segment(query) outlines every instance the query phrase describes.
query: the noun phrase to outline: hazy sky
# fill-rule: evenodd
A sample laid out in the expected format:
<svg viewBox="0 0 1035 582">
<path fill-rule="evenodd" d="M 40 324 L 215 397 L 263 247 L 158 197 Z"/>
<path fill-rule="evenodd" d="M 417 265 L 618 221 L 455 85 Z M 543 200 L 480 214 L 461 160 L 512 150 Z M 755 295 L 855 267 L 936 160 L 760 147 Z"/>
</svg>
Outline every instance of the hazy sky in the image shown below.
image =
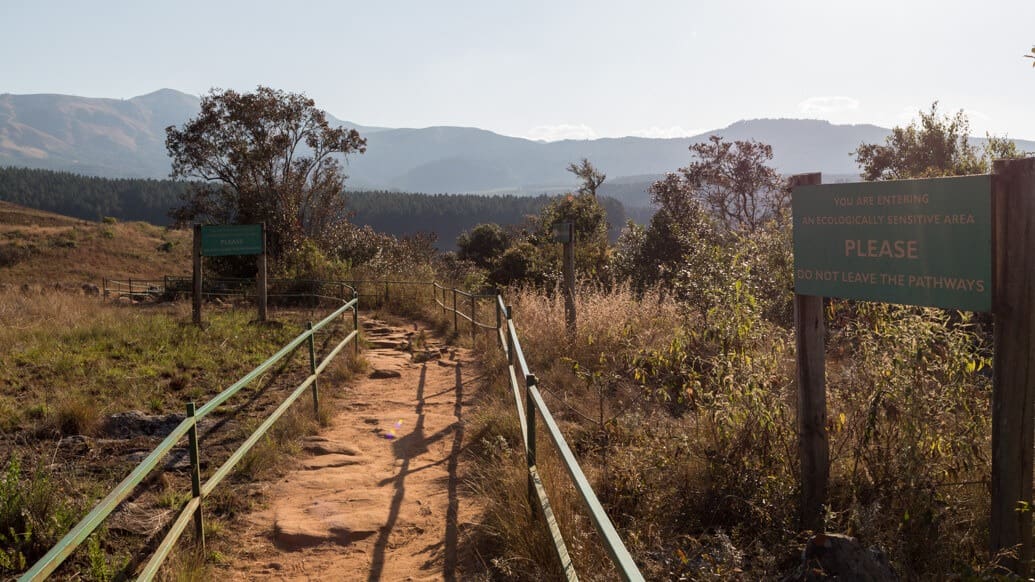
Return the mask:
<svg viewBox="0 0 1035 582">
<path fill-rule="evenodd" d="M 986 131 L 1035 140 L 1035 70 L 1025 55 L 1035 42 L 1035 0 L 933 1 L 896 0 L 595 2 L 474 0 L 368 1 L 93 1 L 0 0 L 0 93 L 60 93 L 123 99 L 167 87 L 199 95 L 214 87 L 248 90 L 259 84 L 306 93 L 331 114 L 360 124 L 405 127 L 440 125 L 477 126 L 503 134 L 544 139 L 637 135 L 674 137 L 719 128 L 739 119 L 769 117 L 822 118 L 838 123 L 904 124 L 937 98 L 947 110 L 965 109 L 976 135 Z"/>
</svg>

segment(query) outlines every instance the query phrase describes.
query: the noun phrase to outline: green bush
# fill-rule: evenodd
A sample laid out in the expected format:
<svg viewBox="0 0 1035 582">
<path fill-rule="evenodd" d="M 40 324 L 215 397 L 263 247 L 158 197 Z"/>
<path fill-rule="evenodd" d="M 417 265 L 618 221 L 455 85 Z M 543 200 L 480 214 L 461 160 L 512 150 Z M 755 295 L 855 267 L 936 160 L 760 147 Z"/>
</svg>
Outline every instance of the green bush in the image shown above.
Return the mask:
<svg viewBox="0 0 1035 582">
<path fill-rule="evenodd" d="M 22 571 L 41 557 L 74 525 L 78 517 L 78 511 L 69 501 L 69 497 L 56 486 L 40 466 L 27 475 L 23 475 L 21 460 L 15 455 L 8 459 L 4 472 L 0 477 L 0 573 L 11 574 Z"/>
</svg>

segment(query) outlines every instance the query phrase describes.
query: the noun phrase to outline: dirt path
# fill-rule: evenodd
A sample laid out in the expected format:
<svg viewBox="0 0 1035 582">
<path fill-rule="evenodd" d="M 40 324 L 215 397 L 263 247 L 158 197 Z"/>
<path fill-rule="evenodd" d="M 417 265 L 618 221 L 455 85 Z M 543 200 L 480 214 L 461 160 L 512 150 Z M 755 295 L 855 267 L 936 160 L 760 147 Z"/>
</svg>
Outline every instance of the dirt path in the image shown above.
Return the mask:
<svg viewBox="0 0 1035 582">
<path fill-rule="evenodd" d="M 294 580 L 452 580 L 463 576 L 465 559 L 461 550 L 464 527 L 478 518 L 479 507 L 459 494 L 459 456 L 465 444 L 464 413 L 479 373 L 466 349 L 440 349 L 440 342 L 426 331 L 393 327 L 377 320 L 364 320 L 362 326 L 371 347 L 364 354 L 372 366 L 367 376 L 351 381 L 342 411 L 322 433 L 305 441 L 310 454 L 282 479 L 270 485 L 267 508 L 247 516 L 227 576 L 234 580 L 271 579 Z M 416 358 L 405 347 L 414 339 L 421 348 Z M 321 391 L 341 388 L 322 385 Z"/>
</svg>

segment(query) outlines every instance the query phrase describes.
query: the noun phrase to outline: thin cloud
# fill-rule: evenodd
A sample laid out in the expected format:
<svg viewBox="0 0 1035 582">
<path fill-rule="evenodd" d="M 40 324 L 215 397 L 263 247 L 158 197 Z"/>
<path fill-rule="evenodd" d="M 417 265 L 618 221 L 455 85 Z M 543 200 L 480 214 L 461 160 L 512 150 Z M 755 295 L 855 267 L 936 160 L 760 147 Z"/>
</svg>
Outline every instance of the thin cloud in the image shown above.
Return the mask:
<svg viewBox="0 0 1035 582">
<path fill-rule="evenodd" d="M 858 110 L 860 106 L 860 101 L 851 97 L 843 96 L 815 96 L 806 99 L 798 104 L 798 109 L 801 114 L 807 116 L 828 116 L 839 113 Z"/>
<path fill-rule="evenodd" d="M 595 139 L 598 137 L 595 131 L 590 127 L 584 124 L 560 124 L 556 125 L 544 125 L 534 127 L 527 132 L 526 136 L 528 139 L 551 142 L 568 139 L 579 140 Z"/>
</svg>

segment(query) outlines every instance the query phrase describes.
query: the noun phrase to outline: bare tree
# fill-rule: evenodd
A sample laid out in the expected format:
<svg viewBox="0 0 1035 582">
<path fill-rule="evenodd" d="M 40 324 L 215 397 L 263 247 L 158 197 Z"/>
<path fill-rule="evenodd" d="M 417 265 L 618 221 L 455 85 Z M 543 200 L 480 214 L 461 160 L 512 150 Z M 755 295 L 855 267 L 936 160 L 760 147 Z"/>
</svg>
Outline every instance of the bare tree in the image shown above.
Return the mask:
<svg viewBox="0 0 1035 582">
<path fill-rule="evenodd" d="M 588 158 L 584 158 L 578 163 L 570 163 L 567 170 L 577 176 L 581 181 L 578 191 L 579 194 L 590 194 L 595 198 L 598 187 L 606 180 L 606 175 L 600 172 L 589 162 Z"/>
</svg>

